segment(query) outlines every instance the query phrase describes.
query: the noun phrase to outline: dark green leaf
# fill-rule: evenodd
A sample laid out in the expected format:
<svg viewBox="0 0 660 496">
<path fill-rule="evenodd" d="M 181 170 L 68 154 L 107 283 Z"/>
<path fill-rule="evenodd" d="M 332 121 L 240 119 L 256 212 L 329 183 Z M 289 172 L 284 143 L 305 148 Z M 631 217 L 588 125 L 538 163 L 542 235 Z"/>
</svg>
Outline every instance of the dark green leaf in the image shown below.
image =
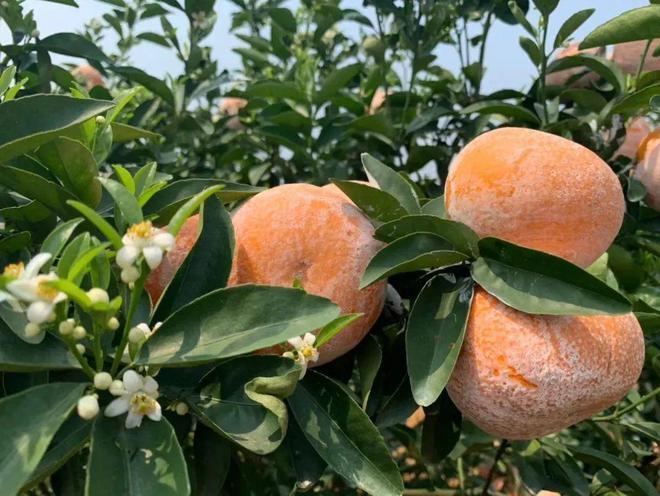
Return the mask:
<svg viewBox="0 0 660 496">
<path fill-rule="evenodd" d="M 653 39 L 658 37 L 658 27 L 660 24 L 660 5 L 651 5 L 627 11 L 626 11 L 596 28 L 590 34 L 585 37 L 580 46 L 581 49 L 590 48 L 632 41 Z"/>
<path fill-rule="evenodd" d="M 289 404 L 297 421 L 308 441 L 333 470 L 353 484 L 367 492 L 379 496 L 400 495 L 403 490 L 403 484 L 397 467 L 391 458 L 382 437 L 367 416 L 340 384 L 311 370 L 289 399 Z"/>
<path fill-rule="evenodd" d="M 291 33 L 295 33 L 297 29 L 297 24 L 295 18 L 290 10 L 285 8 L 269 8 L 268 11 L 274 23 L 275 23 L 282 29 L 287 32 Z"/>
<path fill-rule="evenodd" d="M 363 67 L 363 63 L 356 63 L 337 69 L 336 69 L 327 76 L 315 96 L 315 100 L 320 103 L 324 102 L 328 99 L 333 96 L 341 90 L 346 88 L 349 83 L 360 73 Z"/>
<path fill-rule="evenodd" d="M 234 245 L 234 236 L 231 218 L 220 201 L 214 195 L 205 202 L 198 227 L 200 233 L 197 241 L 172 280 L 165 290 L 154 313 L 153 321 L 162 321 L 169 315 L 184 305 L 201 296 L 212 291 L 226 286 L 231 268 Z"/>
<path fill-rule="evenodd" d="M 0 128 L 0 163 L 5 162 L 11 158 L 32 150 L 66 130 L 83 122 L 113 107 L 114 103 L 102 100 L 80 99 L 62 95 L 34 95 L 13 100 L 0 104 L 0 120 L 3 124 Z"/>
<path fill-rule="evenodd" d="M 290 99 L 299 102 L 306 102 L 306 97 L 294 83 L 288 82 L 274 81 L 260 81 L 250 85 L 246 91 L 246 95 L 249 97 L 256 98 Z"/>
<path fill-rule="evenodd" d="M 308 489 L 319 480 L 328 465 L 318 454 L 306 438 L 301 428 L 294 417 L 290 415 L 285 443 L 289 451 L 290 459 L 296 473 L 297 481 L 297 487 L 303 492 Z"/>
<path fill-rule="evenodd" d="M 162 136 L 159 134 L 148 130 L 122 123 L 113 122 L 111 125 L 113 134 L 113 142 L 118 143 L 122 143 L 141 139 L 158 140 Z"/>
<path fill-rule="evenodd" d="M 195 491 L 192 493 L 198 496 L 218 496 L 223 486 L 230 467 L 230 458 L 231 452 L 230 443 L 224 438 L 213 431 L 202 423 L 198 423 L 195 432 L 194 448 L 195 468 L 195 475 L 194 479 Z"/>
<path fill-rule="evenodd" d="M 535 5 L 539 11 L 543 14 L 543 16 L 547 18 L 556 8 L 560 0 L 533 0 Z"/>
<path fill-rule="evenodd" d="M 445 277 L 440 275 L 427 282 L 416 299 L 408 320 L 406 335 L 406 347 L 408 370 L 413 396 L 419 405 L 428 406 L 436 401 L 448 382 L 459 355 L 463 342 L 473 294 L 473 285 L 471 279 L 456 279 L 452 276 Z"/>
<path fill-rule="evenodd" d="M 51 440 L 76 404 L 84 389 L 84 384 L 68 383 L 53 383 L 32 388 L 0 400 L 0 421 L 6 430 L 0 442 L 0 477 L 3 493 L 9 495 L 17 494 L 20 488 L 27 482 L 46 451 Z"/>
<path fill-rule="evenodd" d="M 315 347 L 319 348 L 331 340 L 334 336 L 340 332 L 353 322 L 361 318 L 365 314 L 359 313 L 349 314 L 343 315 L 325 325 L 317 334 L 315 343 Z"/>
<path fill-rule="evenodd" d="M 615 101 L 613 105 L 610 113 L 614 114 L 618 113 L 631 115 L 649 107 L 652 98 L 660 93 L 660 83 L 651 85 L 622 97 L 619 101 Z"/>
<path fill-rule="evenodd" d="M 499 114 L 504 116 L 538 125 L 540 121 L 534 113 L 518 105 L 492 100 L 494 101 L 483 101 L 472 104 L 462 110 L 461 113 L 466 114 L 476 113 L 484 115 L 495 114 Z"/>
<path fill-rule="evenodd" d="M 369 177 L 373 179 L 378 185 L 381 190 L 390 194 L 399 201 L 400 205 L 410 214 L 419 213 L 420 209 L 419 202 L 412 186 L 402 177 L 392 169 L 368 154 L 365 153 L 361 155 L 362 163 Z"/>
<path fill-rule="evenodd" d="M 214 291 L 182 307 L 163 322 L 161 328 L 145 345 L 137 361 L 142 364 L 177 365 L 190 365 L 238 355 L 282 343 L 288 339 L 318 329 L 339 315 L 339 308 L 327 299 L 307 294 L 298 289 L 252 285 L 242 285 Z"/>
<path fill-rule="evenodd" d="M 560 58 L 552 62 L 547 68 L 547 72 L 551 73 L 576 67 L 587 67 L 598 74 L 613 85 L 618 93 L 625 87 L 625 77 L 623 72 L 620 67 L 613 62 L 602 57 L 585 54 L 572 55 L 574 56 Z"/>
<path fill-rule="evenodd" d="M 473 279 L 488 292 L 509 306 L 527 313 L 553 315 L 578 315 L 621 314 L 630 312 L 631 308 L 630 303 L 625 297 L 594 276 L 582 269 L 559 257 L 522 247 L 494 238 L 483 238 L 479 243 L 481 257 L 474 262 L 471 268 Z"/>
<path fill-rule="evenodd" d="M 391 221 L 406 215 L 406 211 L 395 197 L 386 192 L 370 186 L 356 182 L 333 180 L 332 182 L 346 194 L 356 206 L 362 210 L 369 218 L 384 222 Z"/>
<path fill-rule="evenodd" d="M 379 251 L 371 260 L 362 277 L 360 287 L 363 288 L 377 281 L 398 273 L 415 271 L 427 268 L 440 268 L 458 264 L 469 259 L 469 256 L 454 250 L 453 246 L 445 239 L 433 234 L 421 232 L 401 237 Z"/>
<path fill-rule="evenodd" d="M 112 71 L 127 78 L 127 79 L 142 85 L 153 93 L 158 96 L 171 105 L 174 105 L 174 95 L 170 89 L 162 80 L 152 76 L 141 70 L 133 67 L 126 67 L 112 67 Z"/>
<path fill-rule="evenodd" d="M 537 66 L 541 63 L 541 55 L 540 50 L 538 46 L 535 41 L 527 37 L 521 36 L 519 39 L 519 44 L 526 53 L 534 65 Z"/>
<path fill-rule="evenodd" d="M 595 12 L 595 9 L 586 9 L 577 12 L 570 16 L 561 26 L 555 38 L 554 44 L 554 48 L 558 48 L 560 46 Z"/>
<path fill-rule="evenodd" d="M 462 415 L 445 391 L 435 403 L 429 407 L 424 409 L 425 417 L 422 429 L 422 444 L 421 448 L 424 458 L 434 463 L 438 463 L 450 454 L 460 439 L 462 424 Z"/>
<path fill-rule="evenodd" d="M 38 41 L 37 46 L 51 52 L 103 62 L 108 60 L 107 56 L 93 43 L 85 37 L 75 33 L 56 33 Z"/>
<path fill-rule="evenodd" d="M 48 262 L 48 266 L 51 265 L 55 258 L 57 257 L 68 241 L 76 228 L 82 221 L 82 219 L 78 218 L 57 225 L 44 240 L 41 246 L 41 252 L 45 253 L 49 253 L 53 256 Z"/>
<path fill-rule="evenodd" d="M 381 365 L 383 357 L 382 349 L 376 338 L 372 335 L 368 334 L 358 347 L 357 360 L 357 367 L 359 372 L 360 382 L 360 389 L 362 397 L 362 408 L 366 409 L 371 391 L 379 369 Z"/>
<path fill-rule="evenodd" d="M 526 18 L 525 13 L 516 1 L 510 0 L 508 4 L 511 13 L 515 19 L 532 37 L 536 37 L 537 32 L 534 28 Z"/>
<path fill-rule="evenodd" d="M 130 193 L 122 184 L 112 179 L 106 178 L 100 178 L 101 182 L 110 195 L 113 199 L 117 207 L 121 213 L 125 221 L 130 225 L 137 224 L 143 220 L 143 214 L 135 196 Z"/>
<path fill-rule="evenodd" d="M 145 418 L 139 428 L 126 429 L 124 425 L 125 417 L 109 418 L 99 415 L 94 422 L 87 469 L 86 496 L 115 496 L 119 494 L 127 496 L 185 496 L 190 494 L 190 487 L 186 465 L 181 448 L 172 427 L 165 418 L 155 422 Z"/>
</svg>

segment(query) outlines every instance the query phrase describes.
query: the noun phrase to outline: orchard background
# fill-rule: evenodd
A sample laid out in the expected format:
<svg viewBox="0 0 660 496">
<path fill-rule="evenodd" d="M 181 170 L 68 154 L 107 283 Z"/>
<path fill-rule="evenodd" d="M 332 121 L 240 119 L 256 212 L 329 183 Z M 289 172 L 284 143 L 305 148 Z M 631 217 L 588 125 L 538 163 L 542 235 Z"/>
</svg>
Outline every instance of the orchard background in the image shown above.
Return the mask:
<svg viewBox="0 0 660 496">
<path fill-rule="evenodd" d="M 0 60 L 0 257 L 2 264 L 0 320 L 0 424 L 7 432 L 0 444 L 0 494 L 106 495 L 210 495 L 369 494 L 375 495 L 534 494 L 544 490 L 573 495 L 657 494 L 660 484 L 660 214 L 660 149 L 657 129 L 660 107 L 660 5 L 654 0 L 614 17 L 601 2 L 567 16 L 558 15 L 558 0 L 365 1 L 347 6 L 340 0 L 159 0 L 2 0 Z M 434 331 L 431 315 L 447 310 L 458 322 L 442 330 L 464 336 L 473 280 L 513 308 L 528 314 L 581 315 L 633 312 L 644 333 L 645 363 L 636 385 L 617 404 L 573 426 L 537 439 L 514 441 L 491 436 L 464 418 L 444 389 L 457 359 L 450 342 L 427 364 L 423 347 L 410 346 L 410 335 L 426 338 Z M 513 127 L 544 131 L 581 145 L 604 160 L 625 195 L 625 214 L 613 244 L 584 271 L 556 257 L 488 237 L 478 241 L 470 228 L 447 218 L 443 197 L 451 162 L 474 139 L 493 129 Z M 361 281 L 365 285 L 377 283 L 387 298 L 368 335 L 325 364 L 323 344 L 349 336 L 364 316 L 340 311 L 303 281 L 254 281 L 232 268 L 232 254 L 241 237 L 239 206 L 292 182 L 326 187 L 321 195 L 330 204 L 331 181 L 363 212 L 364 232 L 390 244 L 377 253 Z M 92 412 L 111 397 L 98 374 L 105 371 L 118 380 L 119 366 L 158 379 L 163 418 L 132 430 Z M 17 268 L 42 252 L 53 256 L 39 268 L 57 272 L 49 287 L 68 297 L 35 329 L 8 296 Z M 504 69 L 486 65 L 494 31 L 503 23 L 516 29 L 519 50 L 536 70 L 535 77 L 489 93 L 483 78 Z M 144 220 L 168 229 L 186 249 L 174 259 L 121 258 L 126 235 L 149 233 Z M 289 359 L 251 354 L 319 328 L 320 363 L 299 382 L 299 365 Z M 40 34 L 39 9 L 50 3 L 83 15 L 93 2 L 106 12 L 72 31 Z M 227 67 L 208 38 L 222 15 L 231 27 L 221 38 L 230 40 L 241 67 Z M 138 59 L 154 47 L 179 60 L 180 73 L 150 74 Z M 258 210 L 269 226 L 299 215 L 286 209 L 287 192 Z M 264 236 L 263 263 L 289 240 L 277 230 Z M 352 261 L 346 250 L 321 245 L 317 252 L 346 268 Z M 598 10 L 608 21 L 578 40 L 574 34 Z M 499 260 L 511 264 L 487 281 L 474 267 Z M 567 169 L 557 199 L 582 188 Z M 437 307 L 423 297 L 441 276 L 455 286 L 436 289 Z M 208 342 L 196 332 L 205 318 L 218 323 Z M 531 300 L 510 290 L 526 291 L 540 280 L 544 289 Z M 452 49 L 460 67 L 451 71 L 441 55 Z M 383 226 L 396 226 L 417 242 L 402 247 L 401 235 Z M 592 222 L 597 228 L 613 220 L 609 209 Z M 578 239 L 582 233 L 567 228 L 558 238 Z M 147 328 L 139 340 L 130 337 L 142 322 Z M 271 338 L 259 334 L 267 324 L 276 330 Z M 86 410 L 78 398 L 94 396 Z M 419 240 L 434 234 L 431 246 Z"/>
</svg>

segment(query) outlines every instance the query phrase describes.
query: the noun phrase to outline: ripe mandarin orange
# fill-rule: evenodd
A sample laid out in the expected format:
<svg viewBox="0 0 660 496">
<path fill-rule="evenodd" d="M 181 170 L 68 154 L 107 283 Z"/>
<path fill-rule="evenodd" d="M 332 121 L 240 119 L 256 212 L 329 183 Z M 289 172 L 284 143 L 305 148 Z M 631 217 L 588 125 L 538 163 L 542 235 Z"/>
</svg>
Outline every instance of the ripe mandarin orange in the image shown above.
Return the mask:
<svg viewBox="0 0 660 496">
<path fill-rule="evenodd" d="M 319 187 L 306 184 L 287 184 L 257 194 L 240 207 L 233 217 L 236 241 L 234 261 L 229 284 L 256 283 L 290 287 L 297 278 L 307 292 L 328 298 L 340 306 L 343 313 L 362 312 L 364 316 L 343 330 L 320 350 L 321 356 L 316 366 L 328 362 L 350 350 L 367 334 L 382 310 L 386 287 L 385 280 L 360 291 L 359 281 L 370 259 L 383 245 L 373 237 L 374 228 L 366 217 L 351 203 L 337 194 Z"/>
<path fill-rule="evenodd" d="M 97 69 L 92 66 L 88 64 L 84 64 L 77 67 L 72 71 L 72 75 L 82 81 L 88 91 L 96 86 L 105 87 L 105 82 L 101 74 Z"/>
<path fill-rule="evenodd" d="M 463 347 L 447 388 L 450 396 L 464 416 L 491 435 L 508 439 L 530 439 L 556 432 L 591 416 L 614 404 L 634 386 L 640 374 L 644 359 L 644 339 L 640 326 L 633 314 L 617 316 L 545 316 L 522 313 L 505 305 L 478 287 L 474 296 Z"/>
<path fill-rule="evenodd" d="M 624 197 L 618 179 L 605 162 L 587 148 L 563 138 L 539 131 L 520 128 L 500 128 L 482 134 L 466 146 L 455 158 L 450 168 L 445 187 L 445 204 L 448 217 L 467 224 L 481 236 L 495 236 L 514 243 L 560 256 L 580 266 L 588 266 L 604 252 L 615 238 L 622 223 L 625 207 Z"/>
</svg>

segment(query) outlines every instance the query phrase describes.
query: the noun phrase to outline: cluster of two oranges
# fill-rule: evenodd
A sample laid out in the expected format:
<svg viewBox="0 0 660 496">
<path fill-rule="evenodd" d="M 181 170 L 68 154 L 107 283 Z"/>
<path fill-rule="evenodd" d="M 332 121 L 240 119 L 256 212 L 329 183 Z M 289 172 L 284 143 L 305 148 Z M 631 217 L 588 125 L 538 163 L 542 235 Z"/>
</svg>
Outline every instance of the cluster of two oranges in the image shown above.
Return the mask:
<svg viewBox="0 0 660 496">
<path fill-rule="evenodd" d="M 508 307 L 480 288 L 476 288 L 463 347 L 447 390 L 464 415 L 488 433 L 511 439 L 527 439 L 554 432 L 601 411 L 622 397 L 635 383 L 641 371 L 644 354 L 643 334 L 634 316 L 546 316 L 525 314 Z M 616 236 L 624 215 L 625 204 L 619 181 L 608 166 L 588 149 L 562 138 L 528 129 L 502 128 L 477 137 L 454 159 L 446 184 L 445 199 L 448 217 L 467 224 L 481 236 L 495 236 L 528 247 L 557 255 L 585 268 L 605 252 Z M 373 225 L 335 186 L 318 187 L 305 184 L 288 184 L 259 193 L 240 207 L 233 215 L 236 245 L 230 284 L 253 283 L 288 286 L 298 279 L 306 291 L 326 297 L 338 304 L 344 313 L 361 312 L 364 316 L 346 328 L 322 348 L 318 365 L 331 361 L 354 347 L 369 331 L 382 311 L 386 290 L 384 280 L 360 291 L 358 283 L 370 259 L 383 245 L 373 238 Z M 157 299 L 196 240 L 198 219 L 192 217 L 177 239 L 176 247 L 152 276 L 147 286 L 152 298 Z"/>
</svg>

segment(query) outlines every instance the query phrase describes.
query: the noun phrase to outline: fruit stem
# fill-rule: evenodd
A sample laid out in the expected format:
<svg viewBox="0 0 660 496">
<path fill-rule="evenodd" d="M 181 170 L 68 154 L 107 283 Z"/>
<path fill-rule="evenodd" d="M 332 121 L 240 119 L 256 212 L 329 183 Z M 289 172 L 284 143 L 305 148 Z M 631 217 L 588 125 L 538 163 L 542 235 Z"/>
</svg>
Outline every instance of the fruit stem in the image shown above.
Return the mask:
<svg viewBox="0 0 660 496">
<path fill-rule="evenodd" d="M 496 453 L 494 458 L 493 463 L 490 469 L 482 492 L 482 496 L 488 496 L 491 483 L 495 474 L 496 467 L 499 461 L 500 460 L 509 444 L 509 442 L 505 439 L 503 439 Z"/>
<path fill-rule="evenodd" d="M 610 415 L 595 417 L 591 420 L 598 422 L 605 422 L 609 421 L 614 420 L 629 412 L 633 410 L 640 405 L 660 394 L 660 386 L 644 396 L 643 396 L 636 401 L 632 403 L 628 406 Z"/>
</svg>

